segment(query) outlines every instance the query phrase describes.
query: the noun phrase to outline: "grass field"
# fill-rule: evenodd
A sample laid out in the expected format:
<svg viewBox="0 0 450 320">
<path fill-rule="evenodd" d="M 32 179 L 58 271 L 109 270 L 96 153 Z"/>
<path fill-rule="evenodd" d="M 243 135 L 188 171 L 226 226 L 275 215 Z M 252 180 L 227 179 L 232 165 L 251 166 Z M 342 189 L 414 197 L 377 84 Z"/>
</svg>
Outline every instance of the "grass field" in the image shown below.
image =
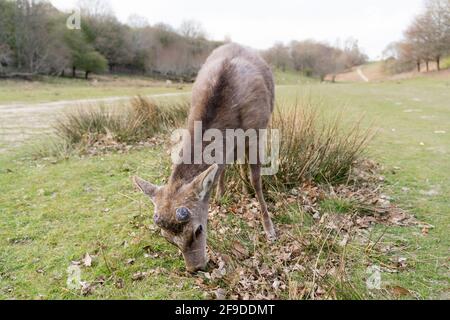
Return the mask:
<svg viewBox="0 0 450 320">
<path fill-rule="evenodd" d="M 82 281 L 105 282 L 86 298 L 130 298 L 145 299 L 202 298 L 204 293 L 195 287 L 196 277 L 186 276 L 183 261 L 179 253 L 162 239 L 152 226 L 149 203 L 131 187 L 130 176 L 136 174 L 153 181 L 162 182 L 169 172 L 169 158 L 160 147 L 136 150 L 126 154 L 111 154 L 89 157 L 74 157 L 60 161 L 49 159 L 32 160 L 24 147 L 4 152 L 0 158 L 0 298 L 54 299 L 83 298 L 81 292 L 67 289 L 67 270 L 73 261 L 80 261 L 87 252 L 93 259 L 91 267 L 81 267 Z M 365 115 L 364 125 L 374 125 L 379 132 L 370 146 L 367 156 L 380 162 L 384 168 L 386 193 L 400 206 L 413 213 L 419 220 L 434 226 L 425 232 L 418 227 L 375 227 L 370 237 L 377 240 L 382 234 L 381 243 L 394 249 L 383 256 L 368 254 L 363 257 L 354 256 L 350 258 L 362 259 L 352 275 L 355 286 L 361 287 L 366 276 L 364 267 L 373 263 L 388 266 L 394 258 L 406 258 L 406 269 L 398 273 L 382 272 L 383 285 L 405 288 L 416 298 L 423 299 L 436 298 L 449 299 L 450 199 L 450 79 L 419 78 L 400 82 L 319 84 L 311 83 L 277 88 L 277 99 L 282 102 L 308 98 L 322 100 L 331 113 L 343 108 L 348 118 L 356 120 Z M 42 84 L 48 88 L 35 95 L 31 90 L 29 101 L 51 98 L 42 92 L 53 89 L 52 84 Z M 104 93 L 83 85 L 72 90 L 78 90 L 86 97 Z M 297 83 L 297 77 L 276 75 L 282 84 Z M 136 272 L 151 270 L 152 275 L 136 282 Z M 11 91 L 0 87 L 0 99 L 14 101 L 15 97 L 4 98 L 3 92 Z"/>
<path fill-rule="evenodd" d="M 145 95 L 174 92 L 190 91 L 190 84 L 173 84 L 166 87 L 163 82 L 141 77 L 132 78 L 123 76 L 117 76 L 115 77 L 101 77 L 97 80 L 86 81 L 83 79 L 59 78 L 45 77 L 40 81 L 27 82 L 8 80 L 0 80 L 0 104 L 49 102 L 54 101 L 87 99 L 111 97 L 123 97 L 139 95 Z"/>
</svg>

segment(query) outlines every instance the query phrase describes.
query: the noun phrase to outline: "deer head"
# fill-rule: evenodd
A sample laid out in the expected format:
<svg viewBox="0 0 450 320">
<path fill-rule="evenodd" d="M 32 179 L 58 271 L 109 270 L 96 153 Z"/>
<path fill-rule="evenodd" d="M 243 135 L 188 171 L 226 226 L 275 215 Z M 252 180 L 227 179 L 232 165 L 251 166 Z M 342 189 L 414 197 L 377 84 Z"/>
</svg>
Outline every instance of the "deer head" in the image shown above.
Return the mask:
<svg viewBox="0 0 450 320">
<path fill-rule="evenodd" d="M 162 186 L 156 186 L 138 177 L 133 178 L 135 185 L 145 194 L 150 198 L 154 205 L 154 221 L 161 229 L 161 234 L 165 239 L 179 248 L 183 255 L 186 265 L 187 271 L 194 272 L 205 268 L 208 261 L 206 253 L 207 224 L 210 194 L 218 172 L 219 166 L 215 164 L 186 184 L 179 181 L 171 181 L 168 185 Z"/>
</svg>

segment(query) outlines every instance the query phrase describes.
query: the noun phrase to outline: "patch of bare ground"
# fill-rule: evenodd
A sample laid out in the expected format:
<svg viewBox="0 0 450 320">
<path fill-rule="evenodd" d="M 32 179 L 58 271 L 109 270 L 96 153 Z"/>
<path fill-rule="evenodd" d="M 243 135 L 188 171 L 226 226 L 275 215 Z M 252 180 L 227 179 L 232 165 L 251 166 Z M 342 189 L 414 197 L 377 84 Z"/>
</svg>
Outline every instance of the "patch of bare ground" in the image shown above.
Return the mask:
<svg viewBox="0 0 450 320">
<path fill-rule="evenodd" d="M 360 72 L 371 82 L 389 81 L 389 80 L 393 81 L 413 79 L 419 77 L 427 77 L 439 79 L 449 79 L 450 75 L 450 69 L 438 71 L 435 63 L 430 63 L 428 72 L 425 65 L 421 65 L 421 73 L 416 70 L 392 75 L 384 71 L 383 65 L 382 61 L 361 66 L 354 67 L 335 76 L 335 82 L 365 82 L 364 78 L 361 76 Z M 332 81 L 332 76 L 328 75 L 325 80 Z"/>
</svg>

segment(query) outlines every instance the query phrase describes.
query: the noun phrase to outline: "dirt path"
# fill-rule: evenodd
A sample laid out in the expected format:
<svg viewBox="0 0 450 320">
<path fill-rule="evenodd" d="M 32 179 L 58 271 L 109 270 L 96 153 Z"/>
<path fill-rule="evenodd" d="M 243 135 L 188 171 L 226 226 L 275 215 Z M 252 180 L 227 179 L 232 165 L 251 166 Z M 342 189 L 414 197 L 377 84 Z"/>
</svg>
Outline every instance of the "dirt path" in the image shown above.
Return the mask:
<svg viewBox="0 0 450 320">
<path fill-rule="evenodd" d="M 4 152 L 22 143 L 32 137 L 42 133 L 49 133 L 52 129 L 52 124 L 56 117 L 69 108 L 89 107 L 95 105 L 112 105 L 126 102 L 134 97 L 126 96 L 124 97 L 115 97 L 88 99 L 72 100 L 65 100 L 30 104 L 28 103 L 13 103 L 0 105 L 0 152 Z M 155 98 L 174 97 L 189 96 L 191 92 L 173 92 L 175 93 L 156 94 L 143 96 L 149 98 Z M 276 88 L 294 86 L 296 85 L 281 85 Z"/>
<path fill-rule="evenodd" d="M 133 97 L 110 97 L 106 98 L 89 99 L 73 100 L 65 100 L 53 102 L 35 103 L 36 104 L 18 103 L 0 105 L 0 152 L 3 152 L 22 143 L 26 140 L 40 133 L 46 133 L 51 132 L 52 124 L 56 117 L 66 110 L 70 108 L 88 107 L 99 104 L 108 105 L 112 105 L 129 101 Z M 144 96 L 150 98 L 157 98 L 181 96 L 190 94 L 190 92 L 184 92 L 182 93 L 175 93 L 157 94 Z"/>
<path fill-rule="evenodd" d="M 358 66 L 357 71 L 357 72 L 361 79 L 365 82 L 369 82 L 369 80 L 365 74 L 363 72 L 360 66 L 359 68 Z"/>
</svg>

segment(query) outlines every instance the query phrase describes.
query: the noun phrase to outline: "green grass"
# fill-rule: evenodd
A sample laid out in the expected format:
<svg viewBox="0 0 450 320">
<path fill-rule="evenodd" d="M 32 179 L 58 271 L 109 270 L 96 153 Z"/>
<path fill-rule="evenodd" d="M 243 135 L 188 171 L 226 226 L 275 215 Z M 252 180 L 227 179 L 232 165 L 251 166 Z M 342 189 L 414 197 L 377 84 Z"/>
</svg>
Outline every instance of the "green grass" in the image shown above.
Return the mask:
<svg viewBox="0 0 450 320">
<path fill-rule="evenodd" d="M 179 90 L 174 86 L 167 88 L 161 83 L 145 78 L 134 80 L 124 77 L 110 77 L 107 81 L 101 80 L 96 84 L 92 82 L 79 79 L 46 77 L 39 81 L 28 82 L 7 80 L 0 80 L 0 104 L 5 104 L 17 102 L 24 103 L 49 102 L 63 100 L 70 100 L 89 99 L 113 97 L 120 97 L 169 93 L 174 92 L 186 92 L 190 90 L 190 85 L 184 85 L 183 90 Z"/>
<path fill-rule="evenodd" d="M 332 213 L 347 214 L 351 214 L 354 209 L 354 204 L 349 201 L 351 200 L 346 199 L 332 198 L 334 199 L 329 198 L 331 199 L 324 199 L 324 200 L 320 202 L 320 206 L 323 211 L 323 212 Z"/>
<path fill-rule="evenodd" d="M 442 67 L 443 69 L 447 69 L 450 68 L 450 57 L 445 57 L 447 58 L 443 59 L 442 63 Z"/>
<path fill-rule="evenodd" d="M 158 267 L 183 272 L 183 260 L 176 250 L 157 234 L 146 229 L 151 220 L 151 213 L 147 202 L 131 188 L 130 176 L 138 172 L 145 176 L 158 172 L 152 179 L 160 179 L 168 173 L 167 164 L 160 161 L 160 149 L 132 153 L 125 157 L 118 155 L 69 160 L 53 164 L 49 161 L 32 162 L 18 159 L 13 160 L 2 158 L 0 162 L 1 174 L 0 216 L 9 218 L 0 220 L 0 300 L 10 297 L 32 299 L 41 297 L 46 299 L 65 298 L 81 298 L 79 292 L 66 290 L 67 269 L 73 260 L 80 260 L 87 251 L 91 255 L 98 254 L 90 268 L 82 268 L 81 280 L 91 282 L 101 276 L 112 279 L 95 291 L 95 298 L 138 298 L 142 299 L 199 298 L 202 293 L 192 289 L 193 281 L 188 278 L 178 287 L 180 281 L 162 274 L 148 277 L 141 281 L 131 281 L 133 273 Z M 145 258 L 146 250 L 161 252 L 160 257 Z M 117 289 L 113 283 L 119 278 L 124 280 L 124 289 Z M 136 259 L 133 265 L 126 265 L 127 259 Z"/>
<path fill-rule="evenodd" d="M 183 260 L 176 250 L 157 234 L 148 228 L 151 224 L 151 209 L 146 200 L 132 188 L 129 177 L 136 173 L 158 183 L 168 176 L 168 156 L 159 148 L 132 152 L 128 154 L 75 158 L 62 161 L 24 159 L 22 155 L 11 152 L 0 156 L 0 289 L 0 298 L 83 298 L 79 293 L 66 289 L 67 268 L 73 260 L 80 260 L 86 252 L 97 255 L 91 268 L 82 268 L 82 279 L 90 282 L 102 275 L 108 279 L 104 286 L 99 286 L 89 298 L 203 298 L 203 293 L 195 287 L 195 278 L 184 276 Z M 376 125 L 378 134 L 371 144 L 367 155 L 383 164 L 386 182 L 385 193 L 391 196 L 395 203 L 415 214 L 418 219 L 434 226 L 427 235 L 422 233 L 421 227 L 377 227 L 368 233 L 372 243 L 378 246 L 391 246 L 392 250 L 384 254 L 369 250 L 366 255 L 358 255 L 358 251 L 349 248 L 348 258 L 360 261 L 350 276 L 358 289 L 364 291 L 365 266 L 375 264 L 384 266 L 392 264 L 391 260 L 400 257 L 407 258 L 407 268 L 399 273 L 382 272 L 382 285 L 399 286 L 410 290 L 417 299 L 448 298 L 449 280 L 448 263 L 450 212 L 450 104 L 450 80 L 420 78 L 406 81 L 360 84 L 312 84 L 278 88 L 278 101 L 291 101 L 308 97 L 322 100 L 330 113 L 344 105 L 348 120 L 357 120 L 365 113 L 364 125 Z M 308 223 L 308 216 L 300 215 L 295 207 L 275 219 L 277 224 Z M 180 277 L 163 273 L 151 275 L 140 281 L 130 279 L 135 272 L 149 270 L 157 267 L 175 271 Z M 331 211 L 347 210 L 347 204 L 330 201 L 324 204 Z M 145 249 L 159 254 L 156 258 L 145 258 Z M 125 282 L 121 290 L 113 284 L 120 278 Z M 130 258 L 136 259 L 132 266 L 125 263 Z"/>
<path fill-rule="evenodd" d="M 304 75 L 294 71 L 289 71 L 291 70 L 283 71 L 278 69 L 274 71 L 275 83 L 278 85 L 294 85 L 303 84 L 314 83 L 318 82 L 318 80 L 304 76 Z"/>
<path fill-rule="evenodd" d="M 31 82 L 10 80 L 0 80 L 0 104 L 19 103 L 28 103 L 49 102 L 63 100 L 70 100 L 89 99 L 113 97 L 124 97 L 142 95 L 189 92 L 191 85 L 187 84 L 181 85 L 182 89 L 175 83 L 167 88 L 163 82 L 144 77 L 107 76 L 101 78 L 97 83 L 80 79 L 52 77 L 43 77 L 38 81 Z M 294 72 L 288 71 L 284 72 L 277 70 L 275 73 L 276 83 L 280 85 L 290 85 L 308 83 L 317 81 Z"/>
<path fill-rule="evenodd" d="M 412 268 L 396 275 L 382 274 L 388 280 L 413 291 L 421 298 L 444 297 L 450 285 L 446 264 L 450 245 L 450 238 L 448 230 L 450 225 L 450 140 L 450 80 L 443 80 L 421 77 L 407 81 L 370 84 L 341 84 L 305 87 L 299 91 L 292 88 L 281 88 L 278 93 L 284 99 L 292 99 L 306 93 L 314 97 L 321 97 L 327 105 L 345 106 L 349 119 L 359 119 L 361 114 L 365 114 L 366 124 L 374 123 L 378 130 L 378 134 L 370 146 L 369 156 L 384 165 L 387 185 L 386 192 L 393 197 L 395 203 L 413 213 L 421 220 L 434 226 L 426 236 L 422 235 L 420 228 L 416 227 L 404 228 L 388 228 L 384 241 L 393 242 L 400 240 L 408 245 L 404 253 L 410 260 Z M 376 239 L 376 234 L 383 231 L 378 229 L 373 238 Z M 447 133 L 436 133 L 444 130 Z"/>
</svg>

